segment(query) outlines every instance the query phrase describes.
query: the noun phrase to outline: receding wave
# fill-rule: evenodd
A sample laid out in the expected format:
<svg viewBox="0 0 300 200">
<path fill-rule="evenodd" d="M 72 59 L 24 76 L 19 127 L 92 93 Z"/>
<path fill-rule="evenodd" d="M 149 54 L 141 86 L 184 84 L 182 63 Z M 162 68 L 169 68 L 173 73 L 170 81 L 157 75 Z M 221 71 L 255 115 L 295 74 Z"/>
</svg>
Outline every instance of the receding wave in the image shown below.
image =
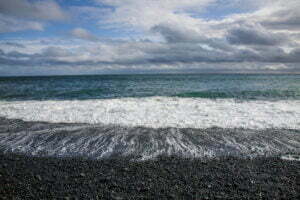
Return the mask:
<svg viewBox="0 0 300 200">
<path fill-rule="evenodd" d="M 47 101 L 28 101 L 0 102 L 0 116 L 9 118 L 22 119 L 28 121 L 40 121 L 60 123 L 83 123 L 113 125 L 119 125 L 133 127 L 139 126 L 155 128 L 163 128 L 167 127 L 182 128 L 208 128 L 212 127 L 231 128 L 240 128 L 257 129 L 276 128 L 299 129 L 300 125 L 300 100 L 291 100 L 269 101 L 260 100 L 252 101 L 237 101 L 234 99 L 214 99 L 191 98 L 167 97 L 150 97 L 148 98 L 128 98 L 99 100 Z"/>
<path fill-rule="evenodd" d="M 298 130 L 280 129 L 268 129 L 262 130 L 210 128 L 206 129 L 178 128 L 161 128 L 157 129 L 142 127 L 131 127 L 100 125 L 78 124 L 68 124 L 37 122 L 25 122 L 21 120 L 11 120 L 0 117 L 0 151 L 9 152 L 22 153 L 37 156 L 44 156 L 67 157 L 80 156 L 93 159 L 108 158 L 122 156 L 126 156 L 144 160 L 154 158 L 160 155 L 174 155 L 184 157 L 193 157 L 204 158 L 202 157 L 235 156 L 251 157 L 260 156 L 273 156 L 288 153 L 300 154 L 300 133 Z"/>
</svg>

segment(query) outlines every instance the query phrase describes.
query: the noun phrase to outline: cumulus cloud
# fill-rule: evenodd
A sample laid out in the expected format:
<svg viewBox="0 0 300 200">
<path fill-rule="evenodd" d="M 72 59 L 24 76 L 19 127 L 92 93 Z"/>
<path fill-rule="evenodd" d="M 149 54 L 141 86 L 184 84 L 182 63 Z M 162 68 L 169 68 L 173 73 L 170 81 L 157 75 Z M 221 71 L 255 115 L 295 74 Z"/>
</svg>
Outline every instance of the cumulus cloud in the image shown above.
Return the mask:
<svg viewBox="0 0 300 200">
<path fill-rule="evenodd" d="M 102 23 L 116 24 L 119 26 L 123 26 L 131 28 L 137 28 L 143 30 L 149 30 L 154 26 L 161 23 L 166 23 L 166 22 L 174 24 L 180 23 L 184 25 L 191 25 L 195 24 L 197 20 L 187 14 L 187 11 L 197 10 L 199 12 L 207 5 L 215 0 L 184 0 L 186 1 L 178 0 L 141 0 L 137 1 L 133 0 L 97 0 L 99 3 L 114 7 L 110 14 L 102 17 L 100 22 Z"/>
<path fill-rule="evenodd" d="M 96 0 L 98 7 L 85 6 L 81 11 L 79 7 L 72 7 L 73 11 L 83 15 L 82 19 L 97 20 L 97 25 L 101 28 L 122 32 L 126 32 L 129 36 L 120 40 L 114 39 L 100 40 L 87 29 L 79 28 L 72 29 L 69 33 L 72 37 L 56 41 L 39 42 L 35 41 L 21 43 L 24 47 L 0 43 L 0 69 L 8 66 L 34 68 L 46 66 L 67 70 L 71 68 L 94 72 L 112 72 L 159 71 L 168 72 L 172 71 L 181 72 L 286 72 L 294 73 L 300 72 L 300 31 L 298 21 L 300 5 L 300 1 L 296 0 L 285 1 L 281 0 L 268 0 L 264 1 L 252 0 L 235 0 L 231 1 L 209 0 L 188 0 L 184 1 L 178 0 Z M 223 14 L 215 18 L 208 18 L 204 16 L 209 7 L 217 7 Z M 6 11 L 4 16 L 12 18 L 18 16 L 11 11 Z M 238 10 L 242 12 L 224 14 L 228 10 Z M 34 7 L 38 7 L 37 2 L 32 4 L 28 1 L 24 1 Z M 26 16 L 28 24 L 34 16 Z M 42 16 L 46 20 L 50 20 L 49 16 Z M 24 12 L 19 15 L 25 16 Z M 36 30 L 40 29 L 37 24 Z M 12 43 L 17 41 L 8 41 Z"/>
</svg>

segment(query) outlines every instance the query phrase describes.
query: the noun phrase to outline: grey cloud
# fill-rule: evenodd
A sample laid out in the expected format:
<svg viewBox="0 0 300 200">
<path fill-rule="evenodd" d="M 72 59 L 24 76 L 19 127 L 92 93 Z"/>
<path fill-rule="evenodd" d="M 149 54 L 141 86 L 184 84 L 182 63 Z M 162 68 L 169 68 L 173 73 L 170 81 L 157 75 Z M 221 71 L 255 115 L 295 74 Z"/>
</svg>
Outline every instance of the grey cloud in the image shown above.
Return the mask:
<svg viewBox="0 0 300 200">
<path fill-rule="evenodd" d="M 192 30 L 187 30 L 181 27 L 175 27 L 174 25 L 166 24 L 159 24 L 161 25 L 157 25 L 151 28 L 151 31 L 158 33 L 159 33 L 165 38 L 167 42 L 173 43 L 186 42 L 198 42 L 203 40 L 199 34 Z"/>
<path fill-rule="evenodd" d="M 58 47 L 49 47 L 44 49 L 39 53 L 35 53 L 31 54 L 27 53 L 23 53 L 16 51 L 11 51 L 6 53 L 2 50 L 0 50 L 0 65 L 7 65 L 16 66 L 18 65 L 27 66 L 48 65 L 53 65 L 57 63 L 59 63 L 55 61 L 60 57 L 66 55 L 68 55 L 67 52 L 62 49 Z"/>
<path fill-rule="evenodd" d="M 298 49 L 295 49 L 289 53 L 289 59 L 292 61 L 296 62 L 300 62 L 300 48 L 296 48 Z M 300 69 L 300 66 L 299 67 Z"/>
<path fill-rule="evenodd" d="M 262 21 L 261 24 L 266 27 L 271 29 L 286 30 L 291 30 L 300 31 L 300 11 L 299 13 L 300 7 L 300 3 L 298 0 L 295 4 L 295 1 L 289 4 L 288 1 L 286 7 L 283 7 L 283 9 L 273 13 L 272 15 Z"/>
<path fill-rule="evenodd" d="M 4 43 L 0 43 L 1 44 L 13 47 L 21 48 L 25 48 L 26 47 L 22 44 L 14 42 L 2 42 Z"/>
<path fill-rule="evenodd" d="M 66 13 L 62 11 L 62 10 L 58 4 L 51 0 L 42 1 L 38 1 L 34 2 L 25 0 L 2 0 L 4 1 L 0 1 L 0 13 L 7 15 L 16 17 L 20 18 L 24 18 L 36 20 L 63 20 L 67 18 L 68 17 Z"/>
<path fill-rule="evenodd" d="M 43 50 L 41 54 L 39 54 L 39 57 L 61 57 L 68 56 L 70 55 L 69 51 L 68 51 L 65 49 L 58 47 L 51 46 Z"/>
<path fill-rule="evenodd" d="M 38 53 L 29 54 L 16 51 L 6 52 L 0 50 L 0 65 L 46 66 L 60 66 L 64 65 L 75 66 L 84 66 L 88 67 L 93 66 L 97 66 L 118 65 L 126 67 L 134 65 L 142 67 L 146 67 L 150 65 L 176 65 L 179 63 L 187 65 L 198 63 L 213 63 L 217 64 L 228 63 L 240 63 L 244 62 L 259 63 L 300 63 L 300 49 L 295 49 L 288 53 L 284 52 L 281 48 L 271 46 L 243 49 L 236 49 L 229 51 L 222 51 L 214 49 L 210 50 L 202 47 L 197 44 L 183 43 L 165 43 L 155 44 L 147 42 L 122 42 L 118 43 L 108 44 L 106 46 L 97 50 L 84 49 L 89 52 L 84 57 L 84 59 L 80 59 L 82 52 L 72 49 L 63 48 L 54 46 L 45 48 Z M 104 53 L 110 50 L 109 54 Z M 107 54 L 111 56 L 107 59 Z"/>
<path fill-rule="evenodd" d="M 61 9 L 59 5 L 54 1 L 50 0 L 42 1 L 15 0 L 14 0 L 0 0 L 0 33 L 11 32 L 15 32 L 25 30 L 35 30 L 40 31 L 44 30 L 44 26 L 43 21 L 59 21 L 68 19 L 69 15 Z"/>
<path fill-rule="evenodd" d="M 21 57 L 26 56 L 28 55 L 24 55 L 18 52 L 12 52 L 6 53 L 2 50 L 0 48 L 0 66 L 15 66 L 21 64 L 19 65 L 26 64 L 26 61 L 25 63 L 17 58 Z"/>
<path fill-rule="evenodd" d="M 226 40 L 218 38 L 208 38 L 192 30 L 187 29 L 183 27 L 174 27 L 174 25 L 166 24 L 161 24 L 156 26 L 155 26 L 150 30 L 157 33 L 160 33 L 165 39 L 168 43 L 191 43 L 191 45 L 195 44 L 196 43 L 200 44 L 204 44 L 212 48 L 225 51 L 230 51 L 234 49 L 230 45 Z"/>
<path fill-rule="evenodd" d="M 231 44 L 242 45 L 264 45 L 271 46 L 278 45 L 280 44 L 288 41 L 286 38 L 281 35 L 265 31 L 264 32 L 257 30 L 253 27 L 242 27 L 238 28 L 234 28 L 228 31 L 227 39 Z"/>
<path fill-rule="evenodd" d="M 294 17 L 286 19 L 274 20 L 275 21 L 267 20 L 262 22 L 261 24 L 269 28 L 276 29 L 296 30 L 300 30 L 300 16 L 294 16 Z"/>
</svg>

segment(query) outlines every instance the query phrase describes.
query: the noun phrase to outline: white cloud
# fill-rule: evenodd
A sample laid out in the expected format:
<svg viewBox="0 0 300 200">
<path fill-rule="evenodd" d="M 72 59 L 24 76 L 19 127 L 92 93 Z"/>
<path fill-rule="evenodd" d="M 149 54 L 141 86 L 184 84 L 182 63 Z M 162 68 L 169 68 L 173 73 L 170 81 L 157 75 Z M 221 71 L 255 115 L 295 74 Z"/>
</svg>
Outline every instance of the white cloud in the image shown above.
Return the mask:
<svg viewBox="0 0 300 200">
<path fill-rule="evenodd" d="M 72 30 L 71 31 L 70 33 L 73 37 L 85 40 L 93 41 L 97 41 L 98 40 L 97 37 L 92 34 L 88 31 L 82 28 L 76 28 Z"/>
<path fill-rule="evenodd" d="M 115 8 L 106 10 L 104 15 L 101 11 L 97 11 L 99 16 L 99 23 L 101 27 L 107 26 L 110 28 L 131 30 L 133 32 L 143 31 L 143 34 L 147 34 L 155 27 L 167 24 L 170 27 L 180 27 L 182 32 L 189 34 L 193 32 L 206 37 L 214 37 L 223 38 L 227 33 L 227 31 L 240 25 L 244 25 L 263 26 L 273 31 L 283 31 L 300 30 L 299 18 L 300 0 L 290 0 L 287 2 L 284 0 L 267 0 L 263 1 L 257 0 L 188 0 L 184 1 L 180 0 L 138 0 L 95 0 L 96 2 Z M 201 18 L 201 13 L 205 12 L 208 8 L 215 9 L 221 8 L 231 10 L 232 14 L 225 15 L 220 19 L 207 19 Z M 216 11 L 214 15 L 218 16 L 220 14 Z M 222 14 L 222 9 L 219 9 L 221 16 Z M 243 11 L 241 14 L 237 11 Z"/>
<path fill-rule="evenodd" d="M 116 24 L 125 26 L 131 28 L 138 28 L 144 30 L 148 30 L 152 27 L 161 23 L 165 23 L 189 25 L 195 25 L 197 21 L 192 17 L 189 16 L 188 11 L 197 10 L 199 13 L 206 5 L 215 0 L 184 0 L 186 1 L 178 0 L 141 0 L 137 1 L 133 0 L 98 0 L 97 2 L 111 6 L 114 6 L 115 10 L 108 15 L 102 18 L 102 20 L 105 20 L 104 23 Z M 103 21 L 100 22 L 103 23 Z"/>
<path fill-rule="evenodd" d="M 0 12 L 0 33 L 11 32 L 15 32 L 25 30 L 35 30 L 40 31 L 44 30 L 44 28 L 43 24 L 35 21 L 27 20 L 23 20 L 15 19 L 15 18 L 3 15 Z"/>
</svg>

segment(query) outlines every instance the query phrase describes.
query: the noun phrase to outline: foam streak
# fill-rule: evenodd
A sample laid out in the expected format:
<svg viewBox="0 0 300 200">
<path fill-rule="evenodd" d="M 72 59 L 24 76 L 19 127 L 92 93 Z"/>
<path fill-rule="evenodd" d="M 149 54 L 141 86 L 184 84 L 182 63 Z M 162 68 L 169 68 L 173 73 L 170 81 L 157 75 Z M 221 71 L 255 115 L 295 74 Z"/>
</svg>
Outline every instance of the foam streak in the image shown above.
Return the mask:
<svg viewBox="0 0 300 200">
<path fill-rule="evenodd" d="M 159 155 L 175 155 L 185 157 L 215 157 L 229 155 L 250 157 L 279 155 L 285 153 L 300 153 L 300 133 L 298 130 L 284 129 L 267 129 L 263 130 L 214 128 L 204 129 L 178 128 L 159 128 L 159 129 L 140 127 L 128 127 L 99 125 L 77 124 L 62 124 L 34 122 L 26 122 L 18 120 L 11 120 L 0 118 L 0 150 L 6 152 L 15 152 L 28 154 L 38 156 L 46 156 L 65 157 L 82 156 L 88 158 L 96 159 L 120 156 L 132 156 L 143 160 L 157 157 Z"/>
</svg>

